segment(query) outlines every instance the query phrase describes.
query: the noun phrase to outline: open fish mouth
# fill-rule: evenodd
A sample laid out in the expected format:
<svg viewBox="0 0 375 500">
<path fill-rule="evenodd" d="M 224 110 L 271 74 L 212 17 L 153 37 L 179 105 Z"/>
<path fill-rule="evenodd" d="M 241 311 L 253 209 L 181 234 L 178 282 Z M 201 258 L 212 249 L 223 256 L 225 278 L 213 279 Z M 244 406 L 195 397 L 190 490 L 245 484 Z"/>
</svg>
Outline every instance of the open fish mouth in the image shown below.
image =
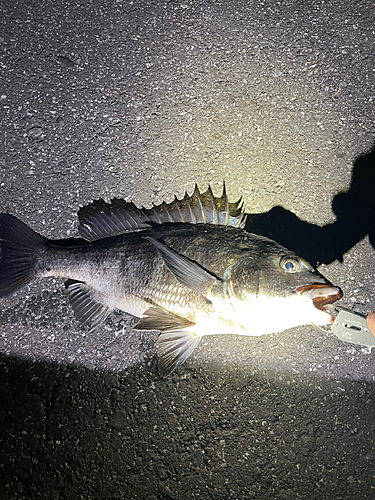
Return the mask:
<svg viewBox="0 0 375 500">
<path fill-rule="evenodd" d="M 341 290 L 338 287 L 330 286 L 326 284 L 314 284 L 308 285 L 300 286 L 295 290 L 305 297 L 312 299 L 313 303 L 316 308 L 321 310 L 327 312 L 326 306 L 331 304 L 342 298 L 343 294 Z"/>
</svg>

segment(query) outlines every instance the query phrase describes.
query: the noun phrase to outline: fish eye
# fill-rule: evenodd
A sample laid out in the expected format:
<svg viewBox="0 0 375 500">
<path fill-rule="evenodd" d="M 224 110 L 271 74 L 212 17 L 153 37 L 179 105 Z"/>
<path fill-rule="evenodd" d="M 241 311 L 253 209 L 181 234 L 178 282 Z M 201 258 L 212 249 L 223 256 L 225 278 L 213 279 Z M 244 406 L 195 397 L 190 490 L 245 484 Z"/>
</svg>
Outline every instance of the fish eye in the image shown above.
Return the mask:
<svg viewBox="0 0 375 500">
<path fill-rule="evenodd" d="M 284 271 L 289 272 L 294 272 L 298 271 L 300 266 L 299 265 L 298 261 L 296 259 L 292 258 L 284 257 L 286 258 L 282 258 L 280 262 L 280 266 Z"/>
</svg>

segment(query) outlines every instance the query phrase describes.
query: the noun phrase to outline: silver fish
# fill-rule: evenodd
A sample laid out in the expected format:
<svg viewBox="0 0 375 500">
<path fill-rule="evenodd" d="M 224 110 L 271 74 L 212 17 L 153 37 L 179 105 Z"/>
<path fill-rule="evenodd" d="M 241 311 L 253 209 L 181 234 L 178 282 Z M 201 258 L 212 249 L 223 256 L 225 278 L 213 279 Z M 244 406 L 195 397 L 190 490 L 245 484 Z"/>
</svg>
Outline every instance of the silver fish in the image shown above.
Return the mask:
<svg viewBox="0 0 375 500">
<path fill-rule="evenodd" d="M 76 318 L 92 329 L 101 324 L 116 307 L 141 319 L 134 329 L 160 331 L 157 350 L 160 375 L 167 376 L 188 358 L 204 335 L 231 334 L 254 336 L 283 331 L 295 326 L 312 323 L 319 325 L 331 324 L 333 320 L 326 307 L 342 297 L 342 292 L 330 283 L 304 259 L 272 240 L 244 231 L 245 216 L 239 202 L 229 203 L 224 187 L 222 197 L 215 197 L 210 188 L 202 194 L 197 187 L 192 195 L 156 206 L 149 210 L 128 203 L 125 208 L 115 208 L 108 213 L 101 212 L 90 216 L 79 225 L 79 235 L 88 242 L 67 246 L 59 242 L 52 242 L 36 233 L 17 218 L 8 214 L 0 214 L 0 297 L 9 296 L 36 279 L 51 276 L 67 277 L 66 289 Z"/>
</svg>

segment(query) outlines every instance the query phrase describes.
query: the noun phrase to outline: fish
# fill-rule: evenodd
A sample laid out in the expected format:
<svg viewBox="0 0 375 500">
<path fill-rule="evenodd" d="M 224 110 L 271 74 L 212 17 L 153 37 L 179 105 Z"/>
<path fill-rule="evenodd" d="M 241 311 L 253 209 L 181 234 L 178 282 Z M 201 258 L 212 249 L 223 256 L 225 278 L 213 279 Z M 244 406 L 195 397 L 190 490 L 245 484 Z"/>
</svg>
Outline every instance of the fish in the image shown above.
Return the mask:
<svg viewBox="0 0 375 500">
<path fill-rule="evenodd" d="M 95 213 L 95 202 L 77 228 L 80 237 L 67 245 L 66 240 L 50 240 L 37 233 L 12 214 L 0 214 L 0 297 L 9 296 L 38 279 L 50 276 L 66 278 L 66 292 L 76 318 L 90 329 L 98 328 L 115 308 L 139 318 L 134 330 L 159 331 L 157 346 L 158 367 L 161 377 L 168 376 L 189 357 L 205 335 L 230 334 L 254 336 L 280 332 L 301 325 L 327 325 L 334 321 L 330 311 L 331 305 L 342 297 L 341 289 L 333 285 L 304 259 L 271 239 L 246 231 L 246 218 L 241 201 L 229 202 L 224 183 L 222 195 L 215 197 L 210 186 L 202 193 L 196 185 L 193 193 L 168 203 L 164 202 L 149 209 L 126 203 Z"/>
</svg>

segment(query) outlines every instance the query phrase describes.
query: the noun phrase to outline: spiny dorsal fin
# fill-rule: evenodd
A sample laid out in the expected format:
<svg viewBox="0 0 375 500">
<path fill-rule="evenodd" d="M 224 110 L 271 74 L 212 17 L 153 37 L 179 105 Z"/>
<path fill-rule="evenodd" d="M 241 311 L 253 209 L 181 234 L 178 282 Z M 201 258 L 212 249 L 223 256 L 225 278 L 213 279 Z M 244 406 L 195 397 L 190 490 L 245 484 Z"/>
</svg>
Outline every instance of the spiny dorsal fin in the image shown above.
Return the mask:
<svg viewBox="0 0 375 500">
<path fill-rule="evenodd" d="M 182 199 L 175 198 L 171 203 L 164 202 L 149 209 L 136 207 L 133 203 L 128 203 L 123 200 L 115 199 L 111 205 L 102 201 L 101 212 L 92 214 L 96 207 L 100 207 L 100 200 L 80 210 L 79 216 L 80 220 L 79 232 L 82 237 L 90 241 L 121 234 L 128 232 L 140 231 L 148 227 L 148 221 L 160 224 L 167 223 L 187 223 L 194 224 L 203 223 L 244 228 L 246 219 L 241 202 L 241 197 L 237 202 L 229 203 L 224 183 L 222 197 L 214 197 L 210 186 L 201 194 L 196 184 L 194 191 L 190 196 L 186 193 Z M 85 215 L 84 211 L 91 213 L 91 215 Z"/>
<path fill-rule="evenodd" d="M 241 202 L 242 197 L 236 202 L 230 203 L 228 200 L 224 182 L 222 197 L 215 197 L 210 186 L 201 194 L 196 184 L 194 191 L 190 196 L 186 193 L 184 197 L 180 200 L 176 197 L 172 202 L 168 204 L 164 202 L 160 205 L 154 206 L 150 209 L 146 209 L 142 208 L 143 213 L 147 216 L 150 221 L 159 223 L 168 222 L 175 222 L 195 224 L 200 223 L 204 223 L 218 225 L 223 225 L 244 228 L 246 219 Z"/>
</svg>

